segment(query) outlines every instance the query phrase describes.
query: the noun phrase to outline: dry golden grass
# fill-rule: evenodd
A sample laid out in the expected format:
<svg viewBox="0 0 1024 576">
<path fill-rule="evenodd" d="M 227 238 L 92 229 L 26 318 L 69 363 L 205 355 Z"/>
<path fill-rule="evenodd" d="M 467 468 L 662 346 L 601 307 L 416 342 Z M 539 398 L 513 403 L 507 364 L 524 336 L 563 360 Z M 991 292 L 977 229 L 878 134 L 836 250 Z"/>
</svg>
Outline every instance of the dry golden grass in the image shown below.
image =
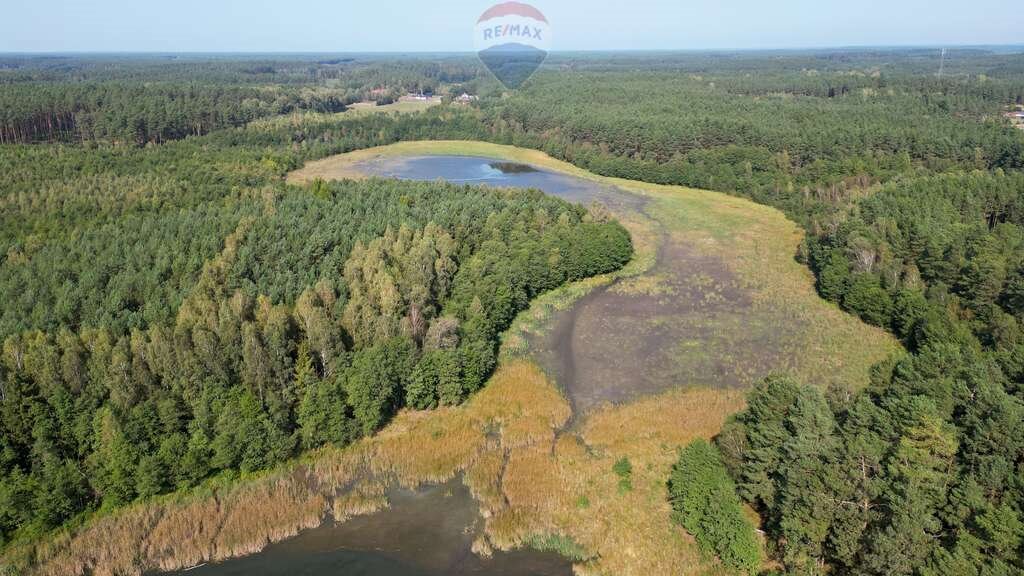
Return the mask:
<svg viewBox="0 0 1024 576">
<path fill-rule="evenodd" d="M 139 574 L 152 569 L 168 570 L 186 567 L 207 561 L 229 558 L 259 551 L 268 543 L 293 536 L 303 529 L 319 525 L 328 509 L 326 494 L 314 492 L 300 469 L 293 469 L 185 498 L 168 498 L 134 506 L 95 520 L 72 536 L 64 535 L 36 549 L 37 555 L 42 561 L 35 572 L 44 575 L 93 574 L 97 576 Z"/>
<path fill-rule="evenodd" d="M 463 472 L 464 480 L 479 501 L 486 524 L 487 542 L 477 545 L 481 550 L 518 548 L 537 536 L 555 534 L 569 537 L 594 557 L 576 566 L 580 574 L 695 574 L 709 568 L 690 539 L 670 521 L 664 484 L 679 447 L 697 437 L 709 437 L 716 433 L 727 415 L 741 408 L 744 397 L 740 391 L 679 390 L 623 407 L 606 407 L 587 419 L 579 434 L 557 434 L 570 416 L 569 406 L 534 363 L 511 359 L 501 366 L 487 387 L 465 406 L 438 413 L 404 413 L 374 441 L 380 457 L 390 454 L 390 470 L 406 483 L 420 473 L 420 480 L 441 481 Z M 633 491 L 620 494 L 612 463 L 626 455 L 634 466 Z M 452 452 L 466 451 L 462 462 L 454 462 Z"/>
<path fill-rule="evenodd" d="M 576 567 L 579 574 L 694 574 L 707 568 L 691 540 L 670 519 L 664 483 L 677 456 L 677 448 L 697 437 L 710 437 L 720 429 L 726 415 L 742 407 L 742 393 L 705 390 L 679 390 L 621 407 L 608 407 L 589 417 L 578 435 L 561 435 L 551 450 L 539 445 L 510 455 L 502 485 L 508 505 L 487 524 L 496 546 L 504 548 L 521 544 L 536 534 L 560 534 L 569 537 L 596 558 Z M 633 467 L 632 490 L 621 492 L 611 466 L 621 457 L 628 457 Z"/>
</svg>

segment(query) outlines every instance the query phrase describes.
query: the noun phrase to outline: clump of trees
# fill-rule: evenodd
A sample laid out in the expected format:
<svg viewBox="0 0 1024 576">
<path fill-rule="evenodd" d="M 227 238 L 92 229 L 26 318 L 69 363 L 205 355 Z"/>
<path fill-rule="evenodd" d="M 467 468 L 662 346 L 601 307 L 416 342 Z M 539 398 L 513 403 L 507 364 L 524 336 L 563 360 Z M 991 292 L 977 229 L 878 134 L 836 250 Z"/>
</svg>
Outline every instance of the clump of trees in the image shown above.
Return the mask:
<svg viewBox="0 0 1024 576">
<path fill-rule="evenodd" d="M 694 536 L 699 546 L 706 552 L 718 556 L 726 566 L 741 573 L 756 574 L 761 566 L 761 546 L 752 523 L 745 515 L 735 487 L 724 466 L 717 448 L 703 439 L 692 441 L 681 453 L 678 462 L 674 465 L 668 485 L 674 520 Z"/>
<path fill-rule="evenodd" d="M 749 395 L 749 407 L 727 425 L 717 440 L 740 494 L 758 510 L 788 572 L 890 575 L 933 574 L 1013 574 L 1023 570 L 1024 530 L 1020 474 L 1024 467 L 1024 405 L 994 361 L 975 348 L 946 343 L 929 345 L 915 356 L 908 356 L 879 369 L 869 390 L 855 394 L 826 393 L 783 377 L 768 378 Z"/>
<path fill-rule="evenodd" d="M 976 336 L 985 347 L 998 351 L 1013 375 L 1012 358 L 1022 355 L 1019 319 L 1024 318 L 1024 209 L 1024 174 L 1017 172 L 972 172 L 941 175 L 889 184 L 859 204 L 857 212 L 811 240 L 809 252 L 821 294 L 869 322 L 890 329 L 912 349 L 921 349 L 931 340 L 949 339 L 959 330 L 963 339 Z"/>
</svg>

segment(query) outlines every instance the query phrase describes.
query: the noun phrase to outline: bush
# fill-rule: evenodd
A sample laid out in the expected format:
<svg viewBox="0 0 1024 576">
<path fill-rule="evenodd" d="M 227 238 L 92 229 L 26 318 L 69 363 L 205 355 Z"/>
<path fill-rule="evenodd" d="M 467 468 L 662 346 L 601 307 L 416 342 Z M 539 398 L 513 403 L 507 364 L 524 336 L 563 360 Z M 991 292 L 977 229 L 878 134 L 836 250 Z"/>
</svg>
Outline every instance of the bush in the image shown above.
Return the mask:
<svg viewBox="0 0 1024 576">
<path fill-rule="evenodd" d="M 702 551 L 716 554 L 727 567 L 749 574 L 756 574 L 761 563 L 761 551 L 753 524 L 745 517 L 733 483 L 729 477 L 717 448 L 699 438 L 683 450 L 669 481 L 669 495 L 673 508 L 673 518 L 695 537 Z"/>
<path fill-rule="evenodd" d="M 840 303 L 848 287 L 850 276 L 849 262 L 840 254 L 833 251 L 829 255 L 818 271 L 817 281 L 819 293 L 826 299 L 833 302 Z"/>
<path fill-rule="evenodd" d="M 619 492 L 622 493 L 628 492 L 632 490 L 632 467 L 631 463 L 627 457 L 623 457 L 616 462 L 613 466 L 613 471 L 619 478 Z"/>
<path fill-rule="evenodd" d="M 884 327 L 889 324 L 892 308 L 891 298 L 886 290 L 881 285 L 877 277 L 867 274 L 858 274 L 853 279 L 843 298 L 843 307 L 847 310 L 860 316 L 864 321 L 877 326 Z"/>
</svg>

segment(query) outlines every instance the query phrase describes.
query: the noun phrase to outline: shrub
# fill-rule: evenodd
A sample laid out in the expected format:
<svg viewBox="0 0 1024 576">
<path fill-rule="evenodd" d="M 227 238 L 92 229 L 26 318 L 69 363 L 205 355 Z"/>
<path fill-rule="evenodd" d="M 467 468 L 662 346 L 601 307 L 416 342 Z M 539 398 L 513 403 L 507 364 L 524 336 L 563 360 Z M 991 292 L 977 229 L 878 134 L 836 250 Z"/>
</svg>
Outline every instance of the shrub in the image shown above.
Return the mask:
<svg viewBox="0 0 1024 576">
<path fill-rule="evenodd" d="M 613 466 L 613 471 L 619 478 L 619 492 L 624 493 L 632 490 L 632 483 L 631 479 L 632 473 L 632 467 L 631 463 L 627 457 L 623 457 L 616 462 Z"/>
<path fill-rule="evenodd" d="M 729 477 L 717 448 L 699 438 L 683 450 L 669 481 L 669 495 L 673 508 L 673 518 L 695 537 L 702 551 L 716 554 L 727 567 L 749 574 L 756 574 L 761 562 L 761 551 L 753 524 L 745 517 L 733 483 Z"/>
<path fill-rule="evenodd" d="M 884 327 L 889 324 L 892 307 L 892 301 L 888 293 L 881 285 L 877 277 L 867 274 L 858 274 L 852 280 L 843 298 L 843 307 L 847 310 L 860 316 L 864 321 L 874 325 Z"/>
</svg>

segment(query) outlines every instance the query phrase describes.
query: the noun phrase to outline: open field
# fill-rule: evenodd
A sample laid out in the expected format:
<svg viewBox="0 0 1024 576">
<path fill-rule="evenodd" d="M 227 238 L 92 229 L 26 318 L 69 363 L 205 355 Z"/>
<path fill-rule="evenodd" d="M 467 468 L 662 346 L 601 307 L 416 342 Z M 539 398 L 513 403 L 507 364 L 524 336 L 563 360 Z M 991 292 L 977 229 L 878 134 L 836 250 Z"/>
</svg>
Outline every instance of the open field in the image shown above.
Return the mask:
<svg viewBox="0 0 1024 576">
<path fill-rule="evenodd" d="M 348 112 L 359 113 L 386 113 L 393 112 L 404 113 L 419 112 L 441 103 L 442 99 L 439 97 L 434 97 L 428 100 L 422 100 L 402 99 L 391 104 L 379 105 L 375 102 L 361 102 L 348 106 Z"/>
<path fill-rule="evenodd" d="M 792 259 L 802 236 L 778 211 L 722 194 L 597 177 L 535 151 L 471 142 L 412 142 L 313 162 L 288 177 L 294 184 L 318 178 L 362 177 L 356 165 L 375 158 L 435 154 L 485 156 L 526 163 L 617 187 L 648 199 L 643 211 L 621 215 L 636 239 L 637 257 L 625 271 L 562 288 L 539 298 L 508 332 L 501 364 L 488 385 L 463 406 L 427 412 L 404 411 L 377 435 L 342 450 L 324 449 L 277 470 L 189 495 L 174 495 L 98 518 L 76 533 L 62 536 L 30 552 L 42 560 L 38 574 L 131 574 L 154 568 L 172 569 L 251 552 L 320 522 L 326 513 L 340 519 L 386 507 L 386 488 L 394 482 L 410 487 L 449 480 L 460 474 L 480 503 L 486 522 L 485 534 L 474 547 L 478 551 L 515 548 L 546 540 L 583 553 L 574 570 L 579 574 L 714 574 L 722 571 L 714 561 L 702 557 L 689 536 L 671 522 L 664 484 L 679 447 L 693 439 L 715 435 L 728 415 L 743 407 L 743 387 L 769 370 L 785 370 L 821 387 L 835 382 L 867 383 L 869 366 L 900 350 L 894 339 L 817 298 L 810 272 Z M 652 355 L 643 377 L 661 379 L 655 393 L 618 406 L 595 401 L 567 433 L 563 430 L 573 417 L 573 406 L 535 361 L 545 352 L 532 347 L 561 315 L 573 312 L 573 353 L 590 365 L 631 345 L 648 346 Z M 575 373 L 574 380 L 604 378 L 600 387 L 619 391 L 629 371 L 603 375 L 590 368 Z M 640 320 L 625 326 L 611 315 L 617 307 L 647 305 Z M 622 490 L 612 466 L 627 457 L 633 468 L 632 489 Z M 585 297 L 580 311 L 570 305 Z"/>
</svg>

